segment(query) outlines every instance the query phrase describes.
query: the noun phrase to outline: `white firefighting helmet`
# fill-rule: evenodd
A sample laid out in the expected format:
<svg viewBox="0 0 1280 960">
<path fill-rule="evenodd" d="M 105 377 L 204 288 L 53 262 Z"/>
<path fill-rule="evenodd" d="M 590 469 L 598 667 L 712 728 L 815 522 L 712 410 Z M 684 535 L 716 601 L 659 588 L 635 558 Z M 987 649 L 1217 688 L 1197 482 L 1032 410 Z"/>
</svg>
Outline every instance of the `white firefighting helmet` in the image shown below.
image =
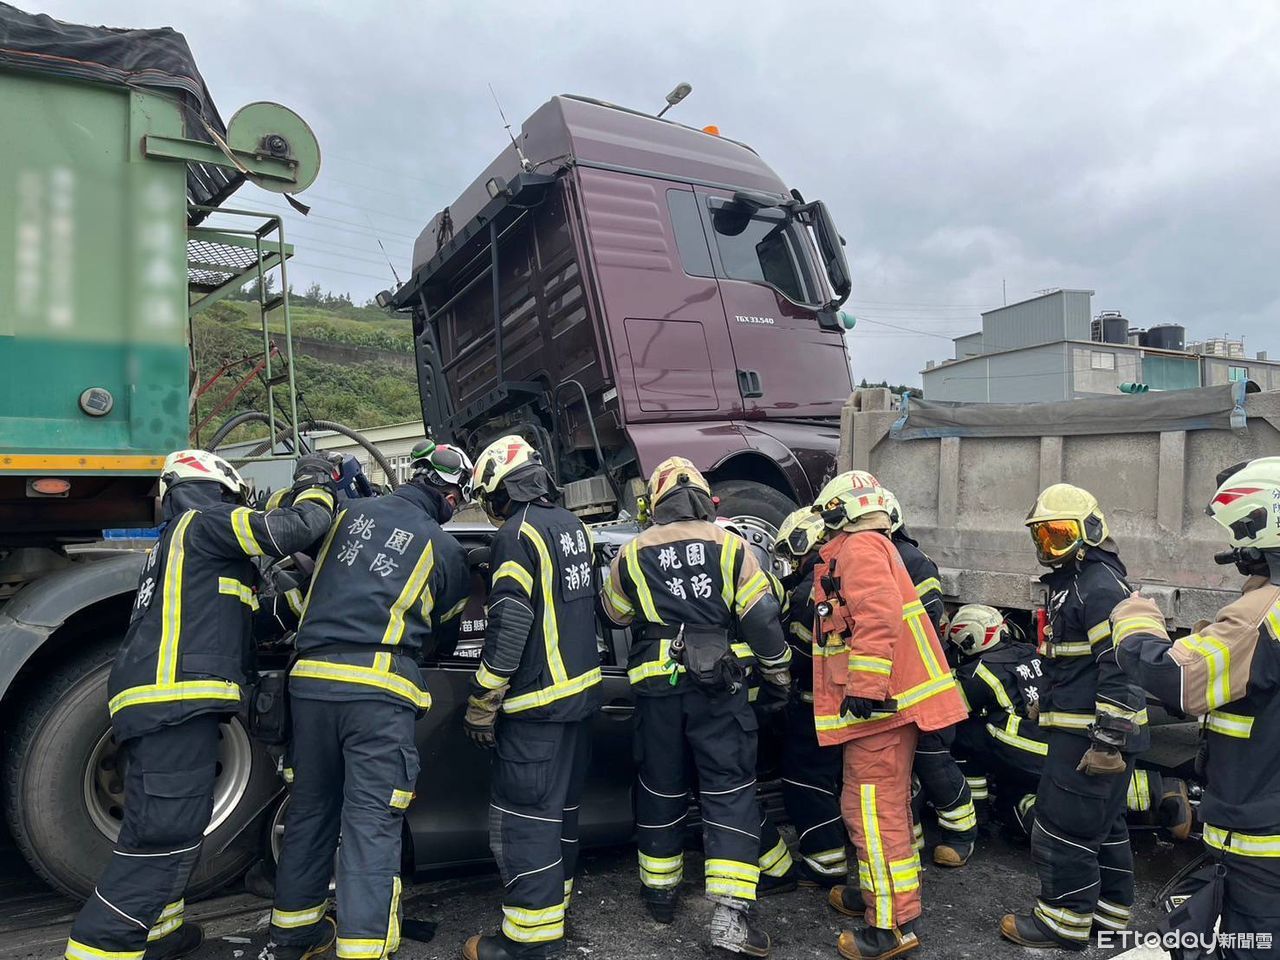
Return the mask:
<svg viewBox="0 0 1280 960">
<path fill-rule="evenodd" d="M 993 607 L 981 604 L 969 604 L 960 608 L 952 618 L 946 632 L 946 639 L 955 646 L 966 656 L 972 656 L 992 649 L 1010 639 L 1012 633 L 1002 614 Z"/>
<path fill-rule="evenodd" d="M 1090 492 L 1070 484 L 1060 483 L 1049 486 L 1040 494 L 1025 521 L 1034 542 L 1040 562 L 1048 566 L 1058 565 L 1076 556 L 1088 546 L 1099 546 L 1110 536 L 1106 521 L 1097 500 Z"/>
<path fill-rule="evenodd" d="M 1205 511 L 1227 531 L 1231 547 L 1265 550 L 1280 550 L 1280 455 L 1256 459 L 1239 464 L 1218 475 L 1219 486 Z"/>
<path fill-rule="evenodd" d="M 826 526 L 821 516 L 813 512 L 812 508 L 802 508 L 793 512 L 785 518 L 779 528 L 775 541 L 775 551 L 800 559 L 819 547 L 826 534 Z"/>
<path fill-rule="evenodd" d="M 839 530 L 846 528 L 862 517 L 877 512 L 888 514 L 888 506 L 883 490 L 875 476 L 865 471 L 850 471 L 838 475 L 825 485 L 814 503 L 814 510 L 820 514 L 828 528 Z"/>
<path fill-rule="evenodd" d="M 248 496 L 251 489 L 238 472 L 228 461 L 210 452 L 196 449 L 174 451 L 167 456 L 161 470 L 159 489 L 161 498 L 174 487 L 183 483 L 195 481 L 206 481 L 218 483 L 229 491 L 242 503 Z"/>
<path fill-rule="evenodd" d="M 664 498 L 682 487 L 691 487 L 711 497 L 711 489 L 709 483 L 693 463 L 684 457 L 672 456 L 661 462 L 652 473 L 647 485 L 648 507 L 651 513 Z"/>
<path fill-rule="evenodd" d="M 474 465 L 460 447 L 437 443 L 428 438 L 415 445 L 410 455 L 410 465 L 415 476 L 420 475 L 433 486 L 456 486 L 461 490 L 464 501 L 470 499 L 473 482 Z"/>
<path fill-rule="evenodd" d="M 881 489 L 884 496 L 890 520 L 890 532 L 895 533 L 903 527 L 905 522 L 903 512 L 900 504 L 894 493 L 887 489 Z"/>
</svg>

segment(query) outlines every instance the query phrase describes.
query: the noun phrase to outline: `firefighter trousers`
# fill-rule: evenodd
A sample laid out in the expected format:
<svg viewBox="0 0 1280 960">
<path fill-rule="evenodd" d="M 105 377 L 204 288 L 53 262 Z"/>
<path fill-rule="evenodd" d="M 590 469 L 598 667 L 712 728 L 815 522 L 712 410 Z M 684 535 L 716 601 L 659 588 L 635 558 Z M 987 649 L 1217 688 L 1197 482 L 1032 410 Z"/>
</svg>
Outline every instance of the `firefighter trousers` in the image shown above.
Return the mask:
<svg viewBox="0 0 1280 960">
<path fill-rule="evenodd" d="M 796 829 L 800 856 L 809 870 L 820 876 L 842 881 L 847 873 L 846 834 L 840 808 L 840 789 L 843 751 L 837 746 L 820 746 L 814 724 L 812 703 L 799 700 L 787 705 L 784 748 L 782 756 L 782 794 L 786 812 Z"/>
<path fill-rule="evenodd" d="M 1032 854 L 1042 888 L 1032 915 L 1044 932 L 1065 944 L 1088 943 L 1094 923 L 1109 929 L 1127 929 L 1134 897 L 1133 857 L 1126 821 L 1126 801 L 1135 757 L 1128 755 L 1125 773 L 1095 777 L 1075 770 L 1090 744 L 1089 738 L 1054 730 L 1048 732 L 1049 750 L 1037 792 L 1031 834 Z"/>
<path fill-rule="evenodd" d="M 971 845 L 977 836 L 977 817 L 969 784 L 951 752 L 951 746 L 955 738 L 955 726 L 920 734 L 914 755 L 913 772 L 920 782 L 922 799 L 934 808 L 943 836 L 943 842 L 948 844 Z"/>
<path fill-rule="evenodd" d="M 674 694 L 637 697 L 636 755 L 639 769 L 636 808 L 640 877 L 643 888 L 660 896 L 678 888 L 683 878 L 683 832 L 689 805 L 687 758 L 692 757 L 698 778 L 705 853 L 705 894 L 754 901 L 760 872 L 760 811 L 756 798 L 757 720 L 747 698 L 747 689 L 711 696 L 689 685 Z"/>
<path fill-rule="evenodd" d="M 72 925 L 65 956 L 74 960 L 138 960 L 149 943 L 176 932 L 183 922 L 185 886 L 200 853 L 203 835 L 212 815 L 220 717 L 209 713 L 132 739 L 122 745 L 127 763 L 124 778 L 125 801 L 123 822 L 114 852 L 95 889 Z"/>
<path fill-rule="evenodd" d="M 506 938 L 523 947 L 561 941 L 579 850 L 578 825 L 580 800 L 591 756 L 591 721 L 557 722 L 524 721 L 503 716 L 496 730 L 497 745 L 492 765 L 489 840 L 504 886 L 502 931 Z"/>
<path fill-rule="evenodd" d="M 1273 850 L 1257 856 L 1244 856 L 1236 853 L 1210 848 L 1208 853 L 1227 868 L 1219 929 L 1220 939 L 1219 952 L 1223 960 L 1266 960 L 1275 956 L 1276 941 L 1280 936 L 1280 850 Z"/>
<path fill-rule="evenodd" d="M 915 919 L 921 915 L 920 862 L 912 841 L 911 790 L 912 766 L 919 730 L 913 723 L 849 740 L 845 745 L 841 810 L 849 835 L 857 853 L 859 883 L 866 906 L 867 925 L 889 930 Z"/>
<path fill-rule="evenodd" d="M 419 771 L 419 760 L 414 738 L 415 709 L 381 700 L 328 700 L 292 698 L 292 765 L 294 776 L 285 817 L 284 843 L 277 870 L 275 902 L 271 917 L 271 939 L 280 944 L 309 944 L 328 907 L 328 894 L 337 849 L 337 957 L 372 960 L 393 954 L 400 945 L 401 844 L 404 812 L 412 800 Z"/>
</svg>

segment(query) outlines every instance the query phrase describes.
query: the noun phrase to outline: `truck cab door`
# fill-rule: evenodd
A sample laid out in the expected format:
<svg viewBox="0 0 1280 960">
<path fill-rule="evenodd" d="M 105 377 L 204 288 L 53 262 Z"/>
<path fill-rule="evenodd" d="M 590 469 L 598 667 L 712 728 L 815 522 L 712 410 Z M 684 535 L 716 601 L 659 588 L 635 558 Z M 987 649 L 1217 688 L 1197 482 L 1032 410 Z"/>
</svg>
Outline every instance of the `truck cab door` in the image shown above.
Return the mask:
<svg viewBox="0 0 1280 960">
<path fill-rule="evenodd" d="M 742 403 L 734 370 L 733 351 L 711 262 L 709 247 L 692 189 L 686 184 L 612 171 L 582 168 L 577 171 L 591 264 L 598 281 L 616 385 L 627 423 L 696 419 L 717 419 L 741 415 Z"/>
<path fill-rule="evenodd" d="M 817 313 L 829 296 L 809 230 L 776 207 L 748 213 L 733 203 L 731 191 L 701 189 L 695 192 L 709 245 L 733 351 L 739 389 L 745 412 L 788 417 L 837 416 L 852 387 L 843 334 L 820 328 Z"/>
</svg>

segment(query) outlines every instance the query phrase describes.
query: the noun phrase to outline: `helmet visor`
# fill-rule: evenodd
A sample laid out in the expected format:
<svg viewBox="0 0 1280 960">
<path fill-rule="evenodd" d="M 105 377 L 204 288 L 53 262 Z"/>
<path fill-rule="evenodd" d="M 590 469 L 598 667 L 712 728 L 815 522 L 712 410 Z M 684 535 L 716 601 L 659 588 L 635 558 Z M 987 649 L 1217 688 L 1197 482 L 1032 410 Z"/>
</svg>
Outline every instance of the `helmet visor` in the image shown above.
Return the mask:
<svg viewBox="0 0 1280 960">
<path fill-rule="evenodd" d="M 1083 532 L 1079 523 L 1070 519 L 1056 519 L 1038 522 L 1030 525 L 1030 532 L 1040 560 L 1045 563 L 1061 560 L 1075 551 L 1083 541 Z"/>
</svg>

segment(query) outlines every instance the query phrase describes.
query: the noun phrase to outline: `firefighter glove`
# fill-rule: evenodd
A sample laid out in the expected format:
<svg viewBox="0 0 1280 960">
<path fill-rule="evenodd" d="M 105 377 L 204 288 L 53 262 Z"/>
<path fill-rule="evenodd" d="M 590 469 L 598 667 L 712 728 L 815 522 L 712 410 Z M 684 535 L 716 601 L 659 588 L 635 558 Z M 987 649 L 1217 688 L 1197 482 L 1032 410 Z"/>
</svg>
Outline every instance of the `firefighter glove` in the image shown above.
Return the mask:
<svg viewBox="0 0 1280 960">
<path fill-rule="evenodd" d="M 1038 700 L 1028 704 L 1025 712 L 1027 720 L 1032 723 L 1038 723 L 1040 712 L 1040 705 Z"/>
<path fill-rule="evenodd" d="M 840 714 L 849 714 L 859 719 L 869 719 L 879 703 L 869 698 L 846 696 L 842 702 Z"/>
<path fill-rule="evenodd" d="M 464 719 L 464 728 L 467 735 L 476 745 L 489 749 L 495 747 L 496 741 L 494 730 L 501 703 L 508 689 L 508 684 L 498 688 L 471 695 L 468 699 Z"/>
<path fill-rule="evenodd" d="M 318 454 L 307 454 L 300 458 L 295 470 L 293 479 L 295 489 L 300 489 L 318 486 L 324 487 L 332 492 L 336 486 L 336 475 L 335 466 L 329 456 Z"/>
<path fill-rule="evenodd" d="M 762 682 L 759 697 L 756 704 L 757 709 L 763 714 L 777 713 L 785 708 L 790 700 L 791 690 L 791 674 L 786 665 L 768 666 L 758 666 Z"/>
<path fill-rule="evenodd" d="M 1118 749 L 1110 745 L 1094 742 L 1085 753 L 1077 767 L 1077 771 L 1093 776 L 1103 776 L 1121 774 L 1126 772 L 1127 766 L 1123 756 Z"/>
</svg>

